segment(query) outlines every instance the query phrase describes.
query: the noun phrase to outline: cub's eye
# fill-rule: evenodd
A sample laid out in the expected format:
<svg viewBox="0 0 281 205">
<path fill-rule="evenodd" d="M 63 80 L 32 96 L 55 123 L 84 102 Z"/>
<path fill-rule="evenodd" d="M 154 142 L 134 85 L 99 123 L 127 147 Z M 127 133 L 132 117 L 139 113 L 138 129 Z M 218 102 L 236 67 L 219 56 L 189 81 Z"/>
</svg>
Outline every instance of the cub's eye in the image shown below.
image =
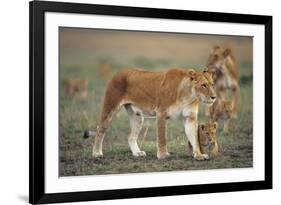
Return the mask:
<svg viewBox="0 0 281 205">
<path fill-rule="evenodd" d="M 205 88 L 207 88 L 207 85 L 205 84 L 201 85 Z"/>
</svg>

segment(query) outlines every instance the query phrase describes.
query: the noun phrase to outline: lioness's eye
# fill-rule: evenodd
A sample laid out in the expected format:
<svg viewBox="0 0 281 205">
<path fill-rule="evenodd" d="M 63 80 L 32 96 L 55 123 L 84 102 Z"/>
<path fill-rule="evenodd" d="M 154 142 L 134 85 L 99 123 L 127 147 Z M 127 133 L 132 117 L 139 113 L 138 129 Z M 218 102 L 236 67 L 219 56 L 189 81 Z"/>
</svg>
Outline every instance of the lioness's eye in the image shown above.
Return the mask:
<svg viewBox="0 0 281 205">
<path fill-rule="evenodd" d="M 205 88 L 207 88 L 207 85 L 205 84 L 201 85 Z"/>
</svg>

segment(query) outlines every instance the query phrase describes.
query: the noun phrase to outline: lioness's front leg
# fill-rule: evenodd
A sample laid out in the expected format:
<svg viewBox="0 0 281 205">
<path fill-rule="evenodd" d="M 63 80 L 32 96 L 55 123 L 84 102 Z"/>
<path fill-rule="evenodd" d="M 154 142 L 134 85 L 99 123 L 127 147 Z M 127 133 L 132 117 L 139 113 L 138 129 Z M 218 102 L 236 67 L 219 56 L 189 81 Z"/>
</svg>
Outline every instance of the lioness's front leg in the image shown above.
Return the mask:
<svg viewBox="0 0 281 205">
<path fill-rule="evenodd" d="M 138 157 L 146 156 L 146 153 L 143 151 L 141 151 L 138 145 L 137 140 L 139 134 L 142 128 L 143 123 L 144 119 L 143 116 L 139 115 L 136 115 L 136 114 L 132 109 L 130 105 L 125 105 L 125 110 L 126 108 L 129 118 L 130 125 L 131 129 L 131 132 L 128 139 L 128 143 L 133 155 L 133 156 Z"/>
<path fill-rule="evenodd" d="M 159 159 L 163 159 L 168 157 L 169 155 L 166 144 L 166 114 L 164 113 L 157 113 L 157 158 Z"/>
<path fill-rule="evenodd" d="M 200 148 L 198 138 L 198 130 L 197 115 L 195 112 L 191 112 L 188 116 L 187 115 L 184 122 L 185 132 L 190 143 L 192 147 L 193 153 L 193 157 L 197 160 L 202 160 L 209 159 L 209 158 L 208 154 L 202 154 Z"/>
</svg>

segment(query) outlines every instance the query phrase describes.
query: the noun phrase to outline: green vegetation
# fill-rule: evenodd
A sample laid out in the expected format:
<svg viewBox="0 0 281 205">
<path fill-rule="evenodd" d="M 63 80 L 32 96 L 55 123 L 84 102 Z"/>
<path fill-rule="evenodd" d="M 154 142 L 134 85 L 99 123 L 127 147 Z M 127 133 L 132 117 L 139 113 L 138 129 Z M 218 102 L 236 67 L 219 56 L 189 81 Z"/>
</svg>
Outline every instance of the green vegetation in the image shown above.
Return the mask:
<svg viewBox="0 0 281 205">
<path fill-rule="evenodd" d="M 246 63 L 240 63 L 240 78 L 241 94 L 239 108 L 238 118 L 231 121 L 229 134 L 222 133 L 222 126 L 220 126 L 217 134 L 220 147 L 220 155 L 207 161 L 194 161 L 188 152 L 187 139 L 184 132 L 182 121 L 178 120 L 169 120 L 167 129 L 168 147 L 171 155 L 169 159 L 158 161 L 156 155 L 156 132 L 155 120 L 151 119 L 146 119 L 141 133 L 139 139 L 140 148 L 148 153 L 146 158 L 134 158 L 130 152 L 127 142 L 127 138 L 130 129 L 126 112 L 122 109 L 113 120 L 104 141 L 104 157 L 101 159 L 92 159 L 92 150 L 93 138 L 83 139 L 83 132 L 88 129 L 95 130 L 100 114 L 101 106 L 105 90 L 106 83 L 101 77 L 98 71 L 99 62 L 103 61 L 107 61 L 114 73 L 120 69 L 134 65 L 143 69 L 156 70 L 185 65 L 189 66 L 188 62 L 173 62 L 169 60 L 153 60 L 141 57 L 130 60 L 107 58 L 103 56 L 84 59 L 80 56 L 79 60 L 71 58 L 64 60 L 60 67 L 60 156 L 59 163 L 61 176 L 128 173 L 161 171 L 210 169 L 251 167 L 253 162 L 252 117 L 252 68 L 250 64 Z M 86 98 L 66 96 L 64 89 L 65 83 L 69 79 L 85 79 L 89 81 L 89 92 Z M 205 122 L 209 119 L 204 115 L 204 106 L 200 107 L 199 122 Z M 203 64 L 194 67 L 198 69 L 203 69 Z M 88 62 L 84 65 L 79 62 Z"/>
</svg>

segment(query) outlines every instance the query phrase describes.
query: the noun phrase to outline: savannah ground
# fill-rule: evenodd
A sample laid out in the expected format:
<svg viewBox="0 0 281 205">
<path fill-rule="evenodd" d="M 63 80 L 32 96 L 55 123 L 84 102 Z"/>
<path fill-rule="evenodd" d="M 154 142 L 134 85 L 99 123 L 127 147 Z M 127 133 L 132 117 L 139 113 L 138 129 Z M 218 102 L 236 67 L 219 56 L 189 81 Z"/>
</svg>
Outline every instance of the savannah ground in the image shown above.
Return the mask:
<svg viewBox="0 0 281 205">
<path fill-rule="evenodd" d="M 66 29 L 60 32 L 60 105 L 59 168 L 60 176 L 68 176 L 146 172 L 190 170 L 229 168 L 239 168 L 252 167 L 253 159 L 252 110 L 252 73 L 251 50 L 251 40 L 247 39 L 232 38 L 195 36 L 188 38 L 179 37 L 175 40 L 170 36 L 170 44 L 161 40 L 161 36 L 152 36 L 142 33 L 134 36 L 119 35 L 109 36 L 113 33 L 89 32 Z M 146 70 L 157 71 L 163 70 L 173 67 L 203 69 L 213 44 L 225 43 L 229 43 L 234 49 L 239 64 L 241 92 L 237 119 L 232 119 L 230 124 L 229 133 L 223 133 L 221 124 L 217 132 L 218 142 L 220 149 L 220 155 L 205 161 L 195 161 L 188 152 L 187 139 L 184 132 L 182 120 L 167 120 L 167 144 L 171 156 L 164 160 L 157 160 L 156 153 L 156 119 L 146 119 L 138 140 L 140 149 L 145 151 L 148 156 L 141 158 L 133 157 L 128 147 L 127 138 L 130 131 L 128 116 L 123 108 L 113 120 L 104 140 L 103 148 L 104 158 L 94 159 L 92 153 L 93 138 L 83 139 L 83 132 L 88 129 L 95 130 L 98 123 L 107 81 L 101 77 L 98 68 L 104 62 L 109 65 L 111 72 L 110 77 L 119 70 L 125 68 L 138 67 Z M 70 79 L 85 79 L 89 81 L 89 93 L 85 99 L 78 96 L 67 96 L 64 91 L 65 82 Z M 204 115 L 204 107 L 200 106 L 198 119 L 202 124 L 210 119 Z M 158 49 L 162 46 L 167 49 Z"/>
</svg>

